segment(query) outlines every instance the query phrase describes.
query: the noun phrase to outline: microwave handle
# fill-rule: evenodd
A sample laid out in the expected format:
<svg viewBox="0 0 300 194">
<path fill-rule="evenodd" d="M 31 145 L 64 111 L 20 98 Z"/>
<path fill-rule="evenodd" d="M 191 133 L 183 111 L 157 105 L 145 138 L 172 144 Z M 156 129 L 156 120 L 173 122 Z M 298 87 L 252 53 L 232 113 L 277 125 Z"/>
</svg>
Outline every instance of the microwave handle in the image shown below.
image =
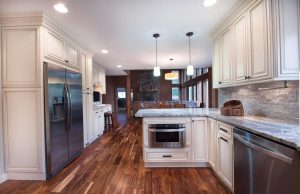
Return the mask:
<svg viewBox="0 0 300 194">
<path fill-rule="evenodd" d="M 152 132 L 184 132 L 185 130 L 185 128 L 171 129 L 161 129 L 149 128 L 149 131 Z"/>
</svg>

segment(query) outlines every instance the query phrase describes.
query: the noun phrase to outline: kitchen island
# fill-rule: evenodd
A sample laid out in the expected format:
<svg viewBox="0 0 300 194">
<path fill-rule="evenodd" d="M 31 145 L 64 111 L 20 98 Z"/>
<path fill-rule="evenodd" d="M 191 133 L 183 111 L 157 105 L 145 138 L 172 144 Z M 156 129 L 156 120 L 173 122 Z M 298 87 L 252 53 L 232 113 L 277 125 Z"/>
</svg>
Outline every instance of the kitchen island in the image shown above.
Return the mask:
<svg viewBox="0 0 300 194">
<path fill-rule="evenodd" d="M 140 109 L 135 116 L 143 118 L 143 156 L 146 167 L 211 167 L 227 187 L 234 191 L 235 177 L 239 177 L 236 185 L 242 185 L 239 181 L 249 181 L 248 173 L 258 166 L 265 165 L 261 170 L 265 174 L 272 174 L 272 177 L 283 177 L 293 185 L 300 177 L 296 172 L 299 168 L 300 160 L 300 135 L 299 122 L 276 119 L 258 116 L 223 116 L 218 109 L 183 108 L 181 109 Z M 263 180 L 270 181 L 270 176 Z M 269 167 L 275 165 L 275 170 Z M 246 169 L 247 173 L 240 169 Z"/>
</svg>

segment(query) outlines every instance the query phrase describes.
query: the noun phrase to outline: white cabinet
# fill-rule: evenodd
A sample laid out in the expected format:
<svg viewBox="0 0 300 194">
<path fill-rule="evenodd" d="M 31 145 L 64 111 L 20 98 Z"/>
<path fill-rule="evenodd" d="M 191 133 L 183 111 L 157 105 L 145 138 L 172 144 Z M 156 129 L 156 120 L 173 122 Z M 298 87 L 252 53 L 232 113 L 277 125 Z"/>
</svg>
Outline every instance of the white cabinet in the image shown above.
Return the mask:
<svg viewBox="0 0 300 194">
<path fill-rule="evenodd" d="M 275 68 L 279 78 L 286 78 L 286 77 L 294 79 L 299 79 L 300 61 L 300 50 L 299 52 L 300 44 L 300 16 L 299 18 L 300 12 L 300 4 L 299 0 L 274 0 L 274 4 L 273 11 L 274 16 L 273 17 L 277 16 L 277 20 L 275 20 L 274 30 L 277 34 L 273 41 L 277 41 L 277 45 L 281 45 L 277 51 L 276 56 L 278 56 L 277 61 L 275 58 L 277 65 Z"/>
<path fill-rule="evenodd" d="M 94 88 L 95 90 L 100 92 L 102 94 L 106 94 L 106 80 L 105 69 L 95 64 L 93 66 L 93 78 Z"/>
<path fill-rule="evenodd" d="M 300 56 L 299 52 L 300 46 L 299 14 L 300 4 L 298 0 L 257 0 L 242 4 L 226 18 L 222 21 L 225 21 L 213 32 L 212 37 L 214 38 L 213 59 L 213 88 L 265 82 L 275 80 L 299 80 L 300 60 Z"/>
<path fill-rule="evenodd" d="M 44 28 L 44 57 L 51 62 L 59 63 L 65 65 L 78 69 L 80 68 L 79 53 L 79 49 L 78 49 L 60 35 L 46 28 Z"/>
<path fill-rule="evenodd" d="M 268 48 L 267 17 L 266 1 L 262 0 L 253 6 L 249 9 L 249 28 L 250 36 L 249 34 L 250 42 L 250 48 L 249 52 L 250 64 L 250 72 L 249 79 L 253 80 L 262 79 L 266 79 L 270 78 L 270 61 L 268 57 Z"/>
<path fill-rule="evenodd" d="M 216 88 L 219 86 L 221 79 L 220 80 L 221 63 L 221 41 L 222 41 L 221 37 L 219 37 L 215 39 L 213 45 L 213 87 Z"/>
<path fill-rule="evenodd" d="M 209 118 L 208 121 L 207 127 L 208 139 L 207 143 L 208 157 L 208 161 L 210 165 L 213 169 L 216 169 L 217 151 L 217 121 L 214 120 Z"/>
<path fill-rule="evenodd" d="M 103 134 L 104 130 L 104 115 L 103 108 L 101 108 L 93 110 L 93 122 L 92 131 L 91 135 L 90 140 L 93 141 Z"/>
<path fill-rule="evenodd" d="M 206 149 L 207 143 L 207 118 L 204 117 L 200 118 L 202 117 L 198 118 L 192 118 L 192 161 L 195 162 L 207 162 L 207 147 Z"/>
<path fill-rule="evenodd" d="M 231 62 L 231 30 L 230 28 L 226 30 L 222 33 L 221 37 L 222 41 L 221 48 L 221 66 L 220 68 L 221 72 L 220 79 L 221 77 L 220 84 L 224 85 L 226 84 L 230 84 L 231 82 L 232 75 L 231 71 L 232 67 Z"/>
<path fill-rule="evenodd" d="M 233 68 L 233 74 L 234 82 L 244 82 L 248 77 L 248 71 L 247 50 L 247 39 L 248 41 L 247 34 L 247 19 L 246 14 L 245 14 L 235 21 L 232 28 L 233 30 L 233 46 L 232 51 L 233 51 L 232 55 L 233 59 L 232 58 Z"/>
<path fill-rule="evenodd" d="M 2 69 L 2 79 L 3 87 L 41 87 L 41 69 L 42 65 L 40 62 L 40 27 L 34 26 L 25 26 L 23 27 L 2 27 L 2 36 L 3 44 L 1 49 L 3 58 Z"/>
<path fill-rule="evenodd" d="M 93 73 L 92 58 L 89 56 L 83 53 L 81 53 L 80 56 L 81 64 L 82 82 L 82 88 L 84 92 L 93 92 Z"/>
<path fill-rule="evenodd" d="M 217 173 L 224 183 L 232 190 L 233 190 L 233 141 L 232 132 L 233 134 L 233 129 L 232 127 L 227 125 L 220 122 L 217 122 L 218 127 L 217 140 Z"/>
</svg>

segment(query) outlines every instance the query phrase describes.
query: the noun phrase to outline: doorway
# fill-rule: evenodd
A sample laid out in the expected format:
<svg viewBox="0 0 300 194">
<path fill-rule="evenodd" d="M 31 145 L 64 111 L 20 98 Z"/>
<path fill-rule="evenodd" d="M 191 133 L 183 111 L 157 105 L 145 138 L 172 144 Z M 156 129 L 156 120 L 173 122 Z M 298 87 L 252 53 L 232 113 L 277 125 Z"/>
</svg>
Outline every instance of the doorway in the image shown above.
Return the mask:
<svg viewBox="0 0 300 194">
<path fill-rule="evenodd" d="M 123 120 L 127 120 L 126 105 L 126 88 L 124 87 L 118 87 L 120 88 L 116 88 L 116 100 L 115 104 L 116 106 L 117 120 L 121 121 Z"/>
</svg>

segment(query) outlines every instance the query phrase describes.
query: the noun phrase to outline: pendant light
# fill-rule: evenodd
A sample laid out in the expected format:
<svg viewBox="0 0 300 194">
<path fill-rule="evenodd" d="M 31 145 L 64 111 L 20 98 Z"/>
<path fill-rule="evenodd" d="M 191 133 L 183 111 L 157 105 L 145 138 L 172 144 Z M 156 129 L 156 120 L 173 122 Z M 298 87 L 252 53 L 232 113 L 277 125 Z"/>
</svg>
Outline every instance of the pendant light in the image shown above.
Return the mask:
<svg viewBox="0 0 300 194">
<path fill-rule="evenodd" d="M 156 40 L 156 65 L 155 65 L 153 73 L 155 77 L 159 77 L 161 75 L 160 70 L 160 68 L 157 64 L 157 38 L 161 36 L 160 35 L 156 33 L 157 34 L 153 34 L 153 36 Z"/>
<path fill-rule="evenodd" d="M 189 37 L 189 65 L 187 67 L 187 75 L 191 76 L 192 75 L 194 74 L 194 68 L 191 62 L 191 48 L 190 37 L 193 36 L 193 32 L 189 32 L 185 35 Z"/>
<path fill-rule="evenodd" d="M 178 79 L 178 73 L 172 72 L 172 63 L 173 59 L 172 58 L 170 59 L 171 65 L 171 72 L 170 73 L 166 73 L 165 76 L 165 80 L 174 80 Z"/>
</svg>

